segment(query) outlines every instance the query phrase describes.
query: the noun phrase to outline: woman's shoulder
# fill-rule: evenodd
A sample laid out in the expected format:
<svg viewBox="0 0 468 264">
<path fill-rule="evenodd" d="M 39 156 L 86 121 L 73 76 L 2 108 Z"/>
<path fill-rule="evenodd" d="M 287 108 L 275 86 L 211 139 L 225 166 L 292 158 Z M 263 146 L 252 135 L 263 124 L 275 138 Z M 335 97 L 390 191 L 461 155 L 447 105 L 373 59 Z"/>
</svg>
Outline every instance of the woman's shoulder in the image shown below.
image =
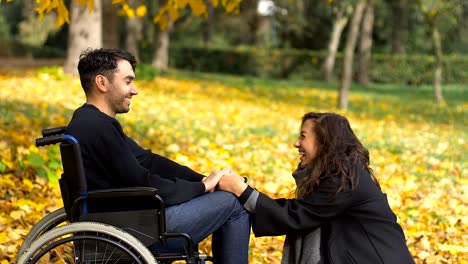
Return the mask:
<svg viewBox="0 0 468 264">
<path fill-rule="evenodd" d="M 348 192 L 353 193 L 357 192 L 371 188 L 380 189 L 378 183 L 374 182 L 373 177 L 370 170 L 361 166 L 354 166 L 352 169 L 353 174 L 351 172 L 347 175 L 336 173 L 327 174 L 320 177 L 319 191 L 324 192 L 337 192 L 339 188 L 341 192 Z"/>
<path fill-rule="evenodd" d="M 374 182 L 373 177 L 374 179 L 373 174 L 370 170 L 370 169 L 358 166 L 356 166 L 355 169 L 356 174 L 356 178 L 358 181 L 358 186 L 359 184 L 359 183 L 364 184 L 368 184 L 372 183 L 374 185 L 379 186 Z"/>
<path fill-rule="evenodd" d="M 378 182 L 374 181 L 375 178 L 372 173 L 368 170 L 364 168 L 357 168 L 357 184 L 355 190 L 356 195 L 353 195 L 358 199 L 360 198 L 365 200 L 372 199 L 370 200 L 377 199 L 384 199 L 385 195 L 380 188 Z"/>
</svg>

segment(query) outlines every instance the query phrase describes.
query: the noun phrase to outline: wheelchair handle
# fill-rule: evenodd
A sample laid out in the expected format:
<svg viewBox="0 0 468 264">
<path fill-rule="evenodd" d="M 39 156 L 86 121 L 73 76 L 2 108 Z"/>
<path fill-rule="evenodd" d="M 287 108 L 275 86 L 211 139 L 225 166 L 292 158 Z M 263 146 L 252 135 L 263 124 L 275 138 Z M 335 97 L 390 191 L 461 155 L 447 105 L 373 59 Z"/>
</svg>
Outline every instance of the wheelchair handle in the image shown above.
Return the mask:
<svg viewBox="0 0 468 264">
<path fill-rule="evenodd" d="M 59 127 L 51 128 L 47 129 L 43 129 L 42 131 L 42 135 L 43 137 L 47 137 L 55 135 L 63 134 L 65 131 L 67 127 L 65 126 L 61 126 Z"/>
<path fill-rule="evenodd" d="M 70 135 L 55 135 L 53 136 L 45 137 L 36 139 L 36 143 L 35 141 L 37 147 L 50 145 L 58 143 L 67 143 L 78 144 L 78 140 L 74 137 Z"/>
</svg>

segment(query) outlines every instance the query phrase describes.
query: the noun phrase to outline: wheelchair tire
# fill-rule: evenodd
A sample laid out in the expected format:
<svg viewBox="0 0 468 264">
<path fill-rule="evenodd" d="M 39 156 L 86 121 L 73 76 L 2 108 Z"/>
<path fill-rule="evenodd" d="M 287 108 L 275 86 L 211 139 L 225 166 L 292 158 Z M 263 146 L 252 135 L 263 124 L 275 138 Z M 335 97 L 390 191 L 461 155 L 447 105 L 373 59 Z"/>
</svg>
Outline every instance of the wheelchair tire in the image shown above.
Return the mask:
<svg viewBox="0 0 468 264">
<path fill-rule="evenodd" d="M 63 263 L 98 263 L 112 263 L 109 260 L 121 263 L 121 260 L 131 260 L 136 261 L 130 263 L 137 263 L 154 264 L 158 263 L 152 254 L 138 239 L 116 227 L 100 223 L 90 222 L 77 222 L 58 227 L 44 233 L 26 249 L 24 253 L 19 256 L 17 264 L 21 264 L 41 262 L 43 256 L 49 253 L 45 258 L 45 262 L 51 262 L 51 257 L 59 259 Z M 57 249 L 68 243 L 73 243 L 68 247 L 68 251 L 72 251 L 72 256 L 66 256 L 67 253 Z M 75 249 L 78 247 L 85 247 L 87 251 L 80 256 L 80 250 Z M 92 241 L 96 244 L 93 244 L 87 241 Z M 106 249 L 104 251 L 96 249 Z M 107 247 L 115 247 L 110 249 Z M 126 254 L 124 258 L 122 254 Z"/>
<path fill-rule="evenodd" d="M 68 223 L 66 213 L 64 208 L 61 208 L 47 215 L 43 218 L 36 224 L 33 227 L 24 239 L 22 244 L 18 252 L 19 257 L 31 244 L 35 240 L 44 233 L 64 223 Z"/>
</svg>

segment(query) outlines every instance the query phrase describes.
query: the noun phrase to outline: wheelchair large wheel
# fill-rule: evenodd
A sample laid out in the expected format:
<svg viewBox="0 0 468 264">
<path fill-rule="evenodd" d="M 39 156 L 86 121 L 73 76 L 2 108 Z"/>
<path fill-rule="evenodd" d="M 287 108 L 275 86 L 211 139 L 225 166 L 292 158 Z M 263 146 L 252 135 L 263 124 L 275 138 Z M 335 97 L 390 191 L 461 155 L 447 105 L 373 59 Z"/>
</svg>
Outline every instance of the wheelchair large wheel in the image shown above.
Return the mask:
<svg viewBox="0 0 468 264">
<path fill-rule="evenodd" d="M 66 213 L 64 208 L 61 208 L 47 215 L 40 221 L 35 225 L 33 227 L 25 238 L 18 252 L 18 257 L 40 236 L 44 233 L 58 226 L 63 224 L 68 223 Z"/>
<path fill-rule="evenodd" d="M 153 264 L 157 263 L 153 255 L 141 242 L 131 235 L 115 227 L 101 223 L 87 222 L 77 222 L 55 228 L 49 231 L 44 233 L 35 241 L 31 245 L 23 254 L 19 256 L 17 264 L 36 263 L 130 263 Z"/>
</svg>

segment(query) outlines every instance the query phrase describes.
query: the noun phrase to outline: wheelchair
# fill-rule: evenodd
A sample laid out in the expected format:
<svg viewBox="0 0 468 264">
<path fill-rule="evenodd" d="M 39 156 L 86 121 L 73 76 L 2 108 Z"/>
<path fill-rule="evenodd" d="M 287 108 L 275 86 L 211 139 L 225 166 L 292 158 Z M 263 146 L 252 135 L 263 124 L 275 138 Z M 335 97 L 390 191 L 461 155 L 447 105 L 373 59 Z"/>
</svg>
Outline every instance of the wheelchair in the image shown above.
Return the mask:
<svg viewBox="0 0 468 264">
<path fill-rule="evenodd" d="M 207 261 L 212 262 L 212 258 L 206 254 L 198 252 L 198 245 L 194 244 L 190 236 L 184 233 L 170 233 L 166 231 L 165 218 L 165 205 L 156 188 L 139 187 L 98 190 L 92 191 L 88 190 L 81 155 L 79 142 L 73 136 L 65 134 L 66 127 L 58 127 L 42 130 L 42 138 L 36 139 L 36 147 L 45 146 L 59 143 L 63 170 L 59 183 L 64 207 L 53 212 L 46 216 L 34 226 L 25 238 L 18 254 L 17 264 L 34 263 L 170 263 L 180 261 L 191 264 L 203 264 Z M 170 239 L 181 239 L 185 244 L 185 250 L 181 252 L 172 252 L 168 250 L 152 250 L 151 244 L 165 245 Z"/>
</svg>

